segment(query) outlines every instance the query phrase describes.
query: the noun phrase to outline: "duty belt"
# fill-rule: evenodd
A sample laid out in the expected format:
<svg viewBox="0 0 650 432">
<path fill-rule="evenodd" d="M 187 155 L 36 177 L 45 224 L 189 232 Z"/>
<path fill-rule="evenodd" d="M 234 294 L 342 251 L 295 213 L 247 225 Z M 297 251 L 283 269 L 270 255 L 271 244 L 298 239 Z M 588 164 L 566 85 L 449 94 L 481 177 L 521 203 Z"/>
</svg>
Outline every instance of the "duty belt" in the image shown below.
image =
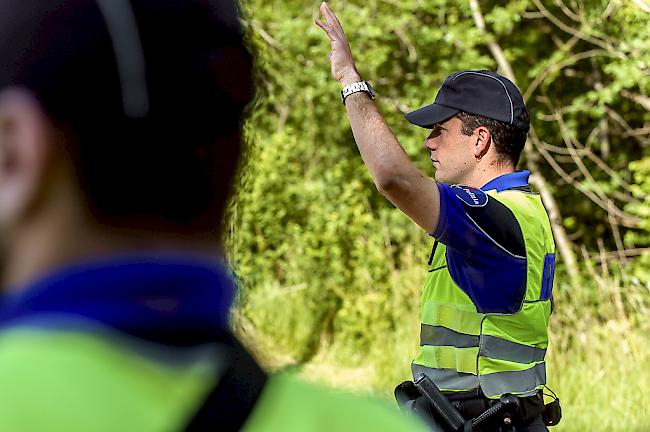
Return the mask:
<svg viewBox="0 0 650 432">
<path fill-rule="evenodd" d="M 455 395 L 451 394 L 446 396 L 465 418 L 472 418 L 477 417 L 499 401 L 497 400 L 488 398 L 481 394 L 472 396 L 466 395 L 463 398 L 462 395 Z M 518 423 L 525 423 L 541 415 L 544 409 L 544 405 L 542 392 L 540 390 L 536 395 L 524 397 L 518 397 L 520 404 L 520 409 L 518 414 L 514 420 Z"/>
</svg>

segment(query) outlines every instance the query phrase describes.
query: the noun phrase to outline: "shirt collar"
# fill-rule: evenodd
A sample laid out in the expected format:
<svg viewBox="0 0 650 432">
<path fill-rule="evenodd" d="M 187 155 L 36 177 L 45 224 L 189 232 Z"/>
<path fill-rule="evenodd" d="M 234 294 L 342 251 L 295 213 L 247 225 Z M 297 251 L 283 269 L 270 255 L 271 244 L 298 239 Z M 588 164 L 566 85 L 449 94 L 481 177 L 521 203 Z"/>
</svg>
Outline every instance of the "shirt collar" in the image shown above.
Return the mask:
<svg viewBox="0 0 650 432">
<path fill-rule="evenodd" d="M 517 171 L 499 176 L 490 181 L 481 188 L 480 189 L 484 191 L 492 190 L 496 190 L 497 192 L 501 192 L 505 190 L 520 187 L 526 187 L 529 185 L 528 180 L 531 173 L 527 170 L 520 171 Z"/>
<path fill-rule="evenodd" d="M 0 297 L 0 326 L 25 325 L 54 327 L 72 318 L 82 322 L 99 323 L 131 335 L 161 343 L 179 346 L 197 345 L 211 341 L 227 327 L 229 312 L 235 293 L 235 287 L 225 267 L 211 261 L 185 257 L 165 257 L 131 256 L 116 258 L 109 258 L 61 269 L 23 288 L 19 293 Z"/>
</svg>

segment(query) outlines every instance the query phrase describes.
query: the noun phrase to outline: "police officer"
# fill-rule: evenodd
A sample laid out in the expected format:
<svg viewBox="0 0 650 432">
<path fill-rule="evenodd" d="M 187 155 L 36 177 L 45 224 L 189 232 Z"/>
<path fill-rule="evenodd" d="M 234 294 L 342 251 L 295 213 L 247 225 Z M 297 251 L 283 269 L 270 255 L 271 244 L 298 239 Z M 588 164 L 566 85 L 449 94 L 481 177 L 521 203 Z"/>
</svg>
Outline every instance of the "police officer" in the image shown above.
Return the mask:
<svg viewBox="0 0 650 432">
<path fill-rule="evenodd" d="M 423 430 L 421 425 L 372 400 L 335 394 L 285 375 L 268 377 L 228 330 L 228 314 L 236 291 L 222 260 L 219 225 L 239 159 L 242 118 L 253 93 L 252 60 L 245 46 L 234 0 L 0 0 L 0 287 L 0 431 L 141 431 L 202 430 L 237 431 Z"/>
<path fill-rule="evenodd" d="M 496 73 L 484 70 L 455 72 L 445 79 L 433 103 L 406 115 L 407 121 L 431 131 L 424 143 L 435 170 L 435 182 L 424 174 L 411 162 L 380 114 L 373 101 L 375 94 L 369 83 L 361 79 L 353 60 L 349 44 L 339 21 L 325 2 L 321 6 L 322 18 L 315 23 L 326 32 L 331 44 L 331 75 L 343 85 L 342 95 L 358 148 L 380 192 L 435 239 L 429 263 L 429 274 L 422 293 L 420 349 L 412 365 L 414 377 L 423 372 L 458 406 L 465 417 L 475 417 L 505 393 L 519 396 L 523 408 L 516 419 L 518 431 L 546 431 L 540 415 L 543 409 L 542 389 L 547 381 L 544 359 L 548 343 L 547 328 L 550 316 L 555 256 L 555 248 L 549 220 L 539 195 L 532 193 L 528 184 L 529 171 L 515 171 L 529 128 L 529 116 L 520 93 L 513 83 Z"/>
</svg>

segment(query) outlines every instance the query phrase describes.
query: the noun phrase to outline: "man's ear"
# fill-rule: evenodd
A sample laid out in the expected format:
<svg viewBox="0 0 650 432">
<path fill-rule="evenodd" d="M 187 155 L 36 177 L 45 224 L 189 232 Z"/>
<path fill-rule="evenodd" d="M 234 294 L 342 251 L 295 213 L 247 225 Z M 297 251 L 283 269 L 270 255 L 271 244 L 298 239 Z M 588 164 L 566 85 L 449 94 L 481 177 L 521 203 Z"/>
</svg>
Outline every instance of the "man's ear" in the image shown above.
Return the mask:
<svg viewBox="0 0 650 432">
<path fill-rule="evenodd" d="M 476 137 L 476 141 L 474 147 L 474 151 L 475 157 L 478 161 L 487 153 L 492 143 L 490 130 L 484 126 L 480 126 L 473 132 Z"/>
<path fill-rule="evenodd" d="M 52 124 L 35 97 L 28 90 L 20 88 L 11 88 L 0 91 L 0 225 L 12 224 L 25 217 L 37 201 L 47 179 L 46 172 L 52 153 Z"/>
</svg>

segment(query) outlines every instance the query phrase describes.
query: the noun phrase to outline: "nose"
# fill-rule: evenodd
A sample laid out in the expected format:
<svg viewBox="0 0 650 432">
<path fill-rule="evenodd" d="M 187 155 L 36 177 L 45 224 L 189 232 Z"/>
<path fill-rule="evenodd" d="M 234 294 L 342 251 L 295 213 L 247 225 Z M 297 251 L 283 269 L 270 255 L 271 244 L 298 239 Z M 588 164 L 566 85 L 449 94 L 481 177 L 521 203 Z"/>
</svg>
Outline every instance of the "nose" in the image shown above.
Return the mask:
<svg viewBox="0 0 650 432">
<path fill-rule="evenodd" d="M 432 128 L 430 133 L 424 141 L 423 145 L 427 149 L 432 151 L 436 149 L 439 143 L 439 139 L 441 135 L 441 131 L 439 125 L 434 125 Z"/>
<path fill-rule="evenodd" d="M 429 136 L 424 140 L 423 145 L 424 148 L 432 151 L 436 149 L 437 147 L 437 141 L 436 137 L 433 137 Z"/>
</svg>

